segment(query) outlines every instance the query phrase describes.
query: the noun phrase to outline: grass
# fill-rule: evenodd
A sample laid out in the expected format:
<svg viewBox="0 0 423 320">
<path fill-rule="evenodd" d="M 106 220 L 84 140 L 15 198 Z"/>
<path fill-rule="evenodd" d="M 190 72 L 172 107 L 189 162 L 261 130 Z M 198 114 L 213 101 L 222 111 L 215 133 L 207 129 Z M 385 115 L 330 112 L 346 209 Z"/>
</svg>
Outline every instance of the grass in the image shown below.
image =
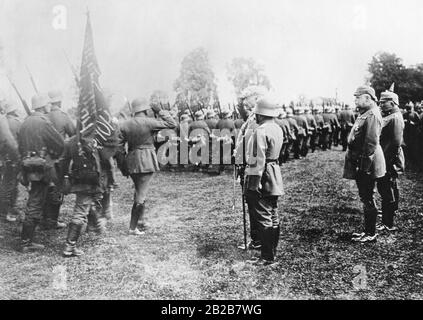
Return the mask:
<svg viewBox="0 0 423 320">
<path fill-rule="evenodd" d="M 240 251 L 237 246 L 243 243 L 242 215 L 240 197 L 240 186 L 236 185 L 236 211 L 232 210 L 233 183 L 231 171 L 219 176 L 210 176 L 197 172 L 160 172 L 153 180 L 147 205 L 147 215 L 151 228 L 146 235 L 139 237 L 128 236 L 129 214 L 132 205 L 133 193 L 131 181 L 119 176 L 119 188 L 113 193 L 114 217 L 105 235 L 84 234 L 80 240 L 80 247 L 87 253 L 79 258 L 65 259 L 61 255 L 67 231 L 39 231 L 36 239 L 47 245 L 44 252 L 24 255 L 17 252 L 19 237 L 18 226 L 0 221 L 0 299 L 423 299 L 422 239 L 423 217 L 421 213 L 423 184 L 421 173 L 408 172 L 401 178 L 402 200 L 397 220 L 400 231 L 395 235 L 381 234 L 377 243 L 364 245 L 350 243 L 350 234 L 362 227 L 361 207 L 354 182 L 341 179 L 344 153 L 337 151 L 311 153 L 306 159 L 290 162 L 282 167 L 286 193 L 279 203 L 282 226 L 279 248 L 279 264 L 271 268 L 250 265 L 244 261 L 257 253 Z M 68 195 L 62 208 L 62 215 L 65 220 L 70 219 L 74 197 Z M 20 192 L 20 207 L 24 206 L 24 192 Z"/>
</svg>

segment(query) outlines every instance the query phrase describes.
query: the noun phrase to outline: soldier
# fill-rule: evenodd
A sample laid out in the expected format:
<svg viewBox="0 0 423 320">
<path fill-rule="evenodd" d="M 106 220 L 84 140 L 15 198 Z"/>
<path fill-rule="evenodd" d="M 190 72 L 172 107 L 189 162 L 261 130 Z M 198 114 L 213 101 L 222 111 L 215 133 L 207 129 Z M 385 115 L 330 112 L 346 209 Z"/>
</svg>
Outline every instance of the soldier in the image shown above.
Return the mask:
<svg viewBox="0 0 423 320">
<path fill-rule="evenodd" d="M 339 123 L 340 115 L 340 105 L 337 103 L 336 103 L 333 109 L 333 119 L 334 119 L 332 124 L 334 133 L 333 136 L 333 144 L 335 147 L 339 145 L 340 143 L 340 138 L 341 128 Z M 336 118 L 336 122 L 335 120 Z"/>
<path fill-rule="evenodd" d="M 18 175 L 20 170 L 19 159 L 17 149 L 14 149 L 1 155 L 3 161 L 0 160 L 0 209 L 6 213 L 6 220 L 10 222 L 15 222 L 20 214 L 17 207 L 18 185 Z M 21 124 L 21 122 L 17 113 L 17 109 L 16 104 L 12 101 L 5 101 L 0 111 L 6 115 L 7 123 L 11 133 L 17 147 L 17 137 Z"/>
<path fill-rule="evenodd" d="M 208 126 L 210 130 L 216 129 L 218 121 L 217 117 L 214 111 L 213 110 L 209 110 L 206 115 L 206 119 L 205 121 Z"/>
<path fill-rule="evenodd" d="M 49 99 L 47 95 L 37 95 L 32 98 L 32 108 L 34 112 L 26 118 L 21 127 L 18 135 L 19 149 L 22 160 L 23 176 L 22 180 L 23 184 L 30 187 L 25 216 L 22 227 L 20 251 L 24 253 L 35 250 L 40 250 L 45 246 L 34 243 L 33 240 L 36 226 L 40 223 L 46 203 L 51 200 L 55 189 L 56 176 L 55 167 L 56 160 L 61 156 L 64 150 L 64 140 L 54 127 L 48 118 L 48 113 L 50 109 Z"/>
<path fill-rule="evenodd" d="M 76 136 L 69 140 L 66 144 L 64 153 L 60 160 L 61 167 L 63 174 L 63 188 L 65 194 L 71 193 L 75 193 L 76 197 L 73 214 L 69 225 L 65 248 L 62 254 L 66 257 L 80 256 L 85 253 L 76 247 L 77 242 L 80 236 L 82 229 L 87 225 L 88 219 L 88 215 L 92 215 L 93 223 L 99 230 L 103 227 L 102 218 L 102 205 L 103 195 L 106 191 L 108 187 L 108 175 L 101 165 L 109 162 L 102 160 L 99 152 L 94 140 L 89 138 L 81 138 L 79 142 Z M 68 171 L 71 167 L 71 172 Z"/>
<path fill-rule="evenodd" d="M 147 195 L 149 184 L 153 177 L 155 172 L 159 171 L 159 166 L 154 146 L 154 141 L 153 137 L 154 133 L 162 129 L 172 129 L 176 128 L 176 123 L 167 110 L 162 110 L 159 105 L 149 106 L 148 101 L 143 97 L 132 102 L 133 118 L 124 122 L 121 127 L 120 143 L 123 148 L 127 143 L 128 149 L 128 154 L 126 158 L 126 165 L 128 173 L 133 181 L 135 188 L 134 202 L 131 213 L 130 228 L 129 233 L 132 235 L 141 235 L 145 232 L 140 231 L 139 228 L 143 230 L 148 229 L 145 220 L 145 211 Z M 147 117 L 147 111 L 151 108 L 160 119 L 155 119 Z"/>
<path fill-rule="evenodd" d="M 292 145 L 295 140 L 295 137 L 291 131 L 289 122 L 287 121 L 286 116 L 286 112 L 281 109 L 282 110 L 279 115 L 277 119 L 275 120 L 276 122 L 281 128 L 283 132 L 284 136 L 283 144 L 281 150 L 281 152 L 279 158 L 279 165 L 286 162 L 287 158 L 288 155 L 289 157 L 289 152 L 291 149 Z"/>
<path fill-rule="evenodd" d="M 315 149 L 315 144 L 317 132 L 317 124 L 315 118 L 311 113 L 310 107 L 305 107 L 304 112 L 305 112 L 304 117 L 306 118 L 308 126 L 308 143 L 306 146 L 307 150 L 303 150 L 306 156 L 308 152 L 308 144 L 309 144 L 312 151 L 313 153 Z"/>
<path fill-rule="evenodd" d="M 324 123 L 322 133 L 322 141 L 321 146 L 322 144 L 322 150 L 332 149 L 331 148 L 331 147 L 333 139 L 333 129 L 332 124 L 331 107 L 327 104 L 324 108 L 324 112 L 322 115 Z"/>
<path fill-rule="evenodd" d="M 202 151 L 201 147 L 208 145 L 209 137 L 211 132 L 207 124 L 204 120 L 204 115 L 202 111 L 198 111 L 194 114 L 195 120 L 189 126 L 189 137 L 190 141 L 189 142 L 192 147 L 190 150 L 190 159 L 196 158 L 200 161 L 194 164 L 196 170 L 200 170 L 204 167 L 205 168 L 209 166 L 201 162 L 202 155 L 199 154 L 199 151 Z M 193 150 L 196 150 L 197 153 L 194 157 Z"/>
<path fill-rule="evenodd" d="M 386 167 L 383 152 L 380 143 L 380 136 L 382 128 L 382 117 L 376 103 L 377 100 L 374 89 L 368 86 L 360 86 L 355 93 L 355 102 L 360 111 L 360 115 L 357 119 L 352 129 L 348 138 L 348 147 L 345 159 L 344 173 L 343 177 L 347 179 L 354 179 L 357 185 L 360 199 L 363 204 L 364 212 L 364 232 L 357 233 L 353 233 L 352 240 L 363 243 L 376 241 L 376 220 L 378 212 L 374 197 L 374 190 L 377 179 L 386 175 Z"/>
<path fill-rule="evenodd" d="M 397 184 L 398 175 L 404 171 L 405 161 L 403 152 L 401 147 L 403 138 L 404 123 L 402 115 L 399 109 L 399 100 L 397 94 L 387 91 L 382 93 L 380 98 L 383 121 L 383 126 L 380 139 L 380 143 L 384 154 L 386 166 L 386 175 L 377 181 L 377 186 L 382 199 L 382 223 L 377 226 L 378 231 L 386 230 L 391 232 L 398 230 L 394 225 L 394 219 L 395 211 L 398 210 L 399 192 Z"/>
<path fill-rule="evenodd" d="M 220 147 L 220 171 L 224 171 L 225 165 L 230 165 L 232 161 L 231 157 L 233 153 L 233 149 L 235 141 L 235 129 L 234 120 L 230 117 L 232 117 L 232 112 L 228 110 L 222 110 L 222 119 L 219 120 L 216 127 L 220 132 L 220 137 L 218 138 Z M 230 152 L 226 152 L 226 150 L 230 150 Z"/>
<path fill-rule="evenodd" d="M 302 143 L 304 137 L 303 128 L 301 131 L 301 129 L 297 122 L 295 117 L 294 117 L 292 108 L 288 108 L 286 112 L 287 112 L 287 120 L 289 123 L 291 132 L 295 135 L 295 139 L 292 146 L 294 153 L 294 158 L 297 159 L 300 157 L 299 154 Z M 292 150 L 287 150 L 288 154 L 287 155 L 286 160 L 289 160 L 289 152 Z"/>
<path fill-rule="evenodd" d="M 316 129 L 314 138 L 310 144 L 312 152 L 314 153 L 317 146 L 319 146 L 321 149 L 323 145 L 322 143 L 323 139 L 324 121 L 322 115 L 322 107 L 320 106 L 316 106 L 313 110 L 313 115 L 315 119 L 316 123 Z"/>
<path fill-rule="evenodd" d="M 276 251 L 279 239 L 280 227 L 280 223 L 277 209 L 278 197 L 283 196 L 283 189 L 281 172 L 278 163 L 278 158 L 282 147 L 283 137 L 282 129 L 275 123 L 274 118 L 278 116 L 279 112 L 276 105 L 271 103 L 265 99 L 259 99 L 254 112 L 256 116 L 257 127 L 248 143 L 246 175 L 244 192 L 250 210 L 251 209 L 258 223 L 259 237 L 261 241 L 261 253 L 260 258 L 251 260 L 256 264 L 270 265 L 275 262 Z"/>
<path fill-rule="evenodd" d="M 299 130 L 297 136 L 297 140 L 301 141 L 297 144 L 296 143 L 296 148 L 294 148 L 294 158 L 296 159 L 300 159 L 301 157 L 305 157 L 308 153 L 309 128 L 308 125 L 306 117 L 304 116 L 304 112 L 303 107 L 299 106 L 294 110 L 295 114 L 294 119 L 295 119 L 299 128 Z"/>
<path fill-rule="evenodd" d="M 420 125 L 420 119 L 418 115 L 414 110 L 414 103 L 410 102 L 406 104 L 406 111 L 403 116 L 405 125 L 404 132 L 404 138 L 406 158 L 410 160 L 411 162 L 416 163 L 418 159 L 418 129 Z"/>
<path fill-rule="evenodd" d="M 344 110 L 341 111 L 339 116 L 341 128 L 341 143 L 343 148 L 343 152 L 347 150 L 347 139 L 355 121 L 354 113 L 352 111 L 349 105 L 347 104 L 346 103 Z"/>
</svg>

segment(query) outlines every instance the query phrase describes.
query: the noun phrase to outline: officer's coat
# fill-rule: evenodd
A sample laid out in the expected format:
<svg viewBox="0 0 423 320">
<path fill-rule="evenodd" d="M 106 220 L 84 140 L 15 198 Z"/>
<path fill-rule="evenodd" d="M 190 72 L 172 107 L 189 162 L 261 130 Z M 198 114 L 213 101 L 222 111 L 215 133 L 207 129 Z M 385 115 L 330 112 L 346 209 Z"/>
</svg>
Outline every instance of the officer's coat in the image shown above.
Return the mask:
<svg viewBox="0 0 423 320">
<path fill-rule="evenodd" d="M 385 160 L 380 142 L 380 138 L 383 121 L 378 107 L 373 107 L 358 117 L 353 126 L 348 138 L 348 148 L 345 159 L 344 173 L 343 177 L 347 179 L 357 179 L 357 171 L 370 175 L 373 178 L 379 178 L 384 176 L 386 172 Z"/>
<path fill-rule="evenodd" d="M 283 132 L 279 125 L 273 120 L 267 120 L 260 124 L 256 129 L 248 142 L 247 153 L 247 166 L 245 171 L 246 177 L 246 190 L 255 190 L 259 191 L 265 196 L 279 196 L 283 195 L 283 185 L 281 173 L 279 165 L 277 161 L 279 157 L 283 142 Z"/>
</svg>

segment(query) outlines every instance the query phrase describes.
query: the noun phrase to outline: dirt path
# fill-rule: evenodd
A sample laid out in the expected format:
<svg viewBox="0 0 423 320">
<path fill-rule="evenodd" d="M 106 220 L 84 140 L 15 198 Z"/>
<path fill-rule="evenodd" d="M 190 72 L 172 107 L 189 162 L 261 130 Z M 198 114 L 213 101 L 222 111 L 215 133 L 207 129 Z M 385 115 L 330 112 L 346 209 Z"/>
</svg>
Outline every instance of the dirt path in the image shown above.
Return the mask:
<svg viewBox="0 0 423 320">
<path fill-rule="evenodd" d="M 408 173 L 400 180 L 404 197 L 398 220 L 400 231 L 396 236 L 381 235 L 377 244 L 363 245 L 350 244 L 349 234 L 361 227 L 360 207 L 354 183 L 340 179 L 344 155 L 339 151 L 312 154 L 306 159 L 289 163 L 282 168 L 285 184 L 286 194 L 280 202 L 280 210 L 283 222 L 279 253 L 280 264 L 272 269 L 252 266 L 244 263 L 253 253 L 240 251 L 237 246 L 242 243 L 242 220 L 239 185 L 236 186 L 237 198 L 236 213 L 232 209 L 233 180 L 231 171 L 217 177 L 210 177 L 201 173 L 161 173 L 155 178 L 151 188 L 148 215 L 151 228 L 145 236 L 137 238 L 127 235 L 130 209 L 132 205 L 132 186 L 129 180 L 119 177 L 120 188 L 113 194 L 115 214 L 113 222 L 104 238 L 86 233 L 81 240 L 81 247 L 87 254 L 79 259 L 65 259 L 60 256 L 66 232 L 39 232 L 39 239 L 48 245 L 44 252 L 27 255 L 17 254 L 18 234 L 15 228 L 2 221 L 0 225 L 0 299 L 212 299 L 287 299 L 310 298 L 316 299 L 335 298 L 361 299 L 404 298 L 418 299 L 423 297 L 422 240 L 423 217 L 421 213 L 423 182 L 421 174 Z M 68 197 L 63 208 L 65 218 L 72 210 L 73 197 Z"/>
</svg>

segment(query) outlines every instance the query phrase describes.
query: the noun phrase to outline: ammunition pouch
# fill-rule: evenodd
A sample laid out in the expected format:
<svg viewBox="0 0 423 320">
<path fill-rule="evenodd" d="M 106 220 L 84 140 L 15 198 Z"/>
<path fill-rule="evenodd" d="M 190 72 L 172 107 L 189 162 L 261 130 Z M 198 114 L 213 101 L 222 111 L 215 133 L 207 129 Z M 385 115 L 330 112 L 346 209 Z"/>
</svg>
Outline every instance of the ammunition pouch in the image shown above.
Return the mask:
<svg viewBox="0 0 423 320">
<path fill-rule="evenodd" d="M 25 157 L 22 161 L 22 170 L 25 177 L 27 181 L 32 182 L 37 182 L 49 180 L 48 178 L 49 176 L 48 172 L 53 166 L 49 165 L 46 159 L 38 155 L 32 155 Z"/>
<path fill-rule="evenodd" d="M 91 155 L 88 155 L 84 154 L 76 156 L 73 160 L 71 171 L 71 181 L 72 185 L 81 184 L 94 185 L 98 185 L 100 181 L 100 174 L 98 170 L 97 171 L 97 166 L 95 158 Z"/>
</svg>

